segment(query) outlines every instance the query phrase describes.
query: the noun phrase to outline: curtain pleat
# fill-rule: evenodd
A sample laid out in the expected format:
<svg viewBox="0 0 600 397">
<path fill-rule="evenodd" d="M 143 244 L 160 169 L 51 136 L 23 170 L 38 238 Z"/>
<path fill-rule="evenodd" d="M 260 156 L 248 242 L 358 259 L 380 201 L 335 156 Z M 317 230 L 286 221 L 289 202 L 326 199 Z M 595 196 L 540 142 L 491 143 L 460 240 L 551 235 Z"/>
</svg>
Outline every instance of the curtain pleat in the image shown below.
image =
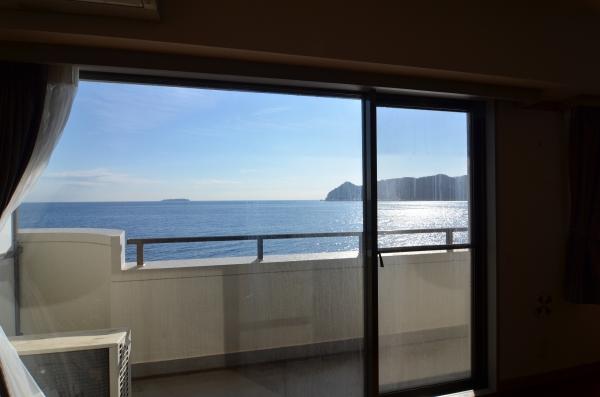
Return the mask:
<svg viewBox="0 0 600 397">
<path fill-rule="evenodd" d="M 59 140 L 68 119 L 78 84 L 78 69 L 73 66 L 49 66 L 47 72 L 47 81 L 43 109 L 40 120 L 38 133 L 32 153 L 8 204 L 3 210 L 0 222 L 0 228 L 2 227 L 10 215 L 20 204 L 26 195 L 33 187 L 47 165 L 54 149 Z"/>
<path fill-rule="evenodd" d="M 40 128 L 43 113 L 48 74 L 48 68 L 44 65 L 9 63 L 1 63 L 0 68 L 0 212 L 4 221 L 0 220 L 0 229 L 5 223 L 5 210 L 11 200 L 26 169 L 34 149 Z"/>
</svg>

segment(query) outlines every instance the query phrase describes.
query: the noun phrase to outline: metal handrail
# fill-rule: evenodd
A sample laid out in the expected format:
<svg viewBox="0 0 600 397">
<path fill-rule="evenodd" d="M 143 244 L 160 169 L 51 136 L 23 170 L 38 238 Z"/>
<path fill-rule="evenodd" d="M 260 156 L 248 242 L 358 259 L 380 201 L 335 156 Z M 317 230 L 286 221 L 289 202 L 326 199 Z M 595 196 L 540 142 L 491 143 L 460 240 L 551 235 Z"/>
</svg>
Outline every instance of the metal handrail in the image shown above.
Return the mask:
<svg viewBox="0 0 600 397">
<path fill-rule="evenodd" d="M 299 233 L 277 234 L 242 235 L 224 236 L 188 237 L 143 238 L 135 238 L 126 240 L 128 245 L 136 245 L 136 258 L 137 266 L 140 267 L 144 265 L 144 245 L 153 244 L 176 243 L 211 242 L 238 241 L 257 240 L 257 260 L 261 262 L 264 258 L 264 240 L 285 239 L 312 238 L 349 237 L 359 237 L 359 250 L 362 245 L 363 232 L 326 232 L 324 233 Z M 420 229 L 414 229 L 383 231 L 379 231 L 380 235 L 426 234 L 431 233 L 445 233 L 446 239 L 446 245 L 441 248 L 446 248 L 453 245 L 453 236 L 455 232 L 469 231 L 467 227 L 456 227 L 454 228 Z M 462 244 L 459 248 L 463 248 Z"/>
</svg>

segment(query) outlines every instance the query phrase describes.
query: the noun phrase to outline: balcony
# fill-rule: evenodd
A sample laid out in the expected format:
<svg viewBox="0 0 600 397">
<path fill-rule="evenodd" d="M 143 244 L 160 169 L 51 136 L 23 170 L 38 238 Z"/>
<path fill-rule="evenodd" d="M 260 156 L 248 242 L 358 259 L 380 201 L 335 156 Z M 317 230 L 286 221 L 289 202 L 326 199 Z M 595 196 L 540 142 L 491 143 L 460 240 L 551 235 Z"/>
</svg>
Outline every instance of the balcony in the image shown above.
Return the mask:
<svg viewBox="0 0 600 397">
<path fill-rule="evenodd" d="M 307 390 L 328 390 L 327 395 L 349 396 L 362 393 L 363 283 L 363 263 L 356 251 L 294 255 L 261 255 L 259 238 L 257 257 L 154 261 L 140 261 L 139 249 L 150 242 L 129 241 L 138 246 L 138 262 L 125 262 L 126 241 L 124 231 L 103 229 L 22 229 L 17 236 L 20 245 L 21 331 L 25 334 L 33 334 L 114 328 L 131 328 L 133 389 L 136 396 L 195 395 L 200 392 L 213 396 L 255 395 L 310 395 Z M 385 267 L 380 269 L 380 325 L 380 383 L 408 386 L 429 380 L 462 377 L 470 371 L 470 252 L 466 250 L 384 254 Z"/>
</svg>

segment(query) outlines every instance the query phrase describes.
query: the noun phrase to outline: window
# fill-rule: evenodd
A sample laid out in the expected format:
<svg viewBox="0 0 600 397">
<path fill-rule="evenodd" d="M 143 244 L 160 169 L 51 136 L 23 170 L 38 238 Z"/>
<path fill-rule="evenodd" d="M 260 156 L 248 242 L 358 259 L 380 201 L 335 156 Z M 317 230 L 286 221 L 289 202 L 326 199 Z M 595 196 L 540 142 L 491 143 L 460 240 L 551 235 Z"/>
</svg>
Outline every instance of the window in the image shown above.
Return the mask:
<svg viewBox="0 0 600 397">
<path fill-rule="evenodd" d="M 361 150 L 360 101 L 355 99 L 126 84 L 82 82 L 69 124 L 44 176 L 21 209 L 21 228 L 103 228 L 124 230 L 128 239 L 195 237 L 260 236 L 261 256 L 330 253 L 357 252 L 362 222 L 362 204 L 359 197 L 353 201 L 326 201 L 329 190 L 346 181 L 361 185 Z M 244 257 L 256 259 L 259 239 L 148 244 L 143 248 L 146 265 L 159 266 L 156 262 L 169 260 Z M 136 244 L 128 244 L 125 262 L 136 262 Z M 333 234 L 346 231 L 347 235 L 315 238 L 315 234 Z M 296 233 L 299 238 L 287 238 Z"/>
<path fill-rule="evenodd" d="M 228 85 L 195 87 L 176 80 L 164 80 L 160 86 L 109 74 L 83 75 L 95 78 L 81 83 L 69 123 L 43 177 L 19 210 L 21 304 L 17 314 L 21 332 L 28 335 L 119 328 L 132 330 L 133 389 L 137 396 L 159 391 L 175 395 L 206 395 L 355 396 L 382 393 L 401 394 L 418 386 L 424 394 L 470 388 L 482 379 L 484 336 L 479 298 L 484 282 L 482 252 L 483 235 L 482 154 L 472 154 L 482 138 L 477 103 L 295 89 Z"/>
</svg>

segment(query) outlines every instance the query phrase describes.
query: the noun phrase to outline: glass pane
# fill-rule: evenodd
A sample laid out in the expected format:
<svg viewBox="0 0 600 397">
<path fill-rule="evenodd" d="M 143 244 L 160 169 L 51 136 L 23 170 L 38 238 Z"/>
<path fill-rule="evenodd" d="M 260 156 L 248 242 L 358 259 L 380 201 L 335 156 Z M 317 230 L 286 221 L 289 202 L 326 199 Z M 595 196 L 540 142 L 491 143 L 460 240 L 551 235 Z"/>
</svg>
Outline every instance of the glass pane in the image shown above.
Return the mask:
<svg viewBox="0 0 600 397">
<path fill-rule="evenodd" d="M 358 248 L 363 225 L 362 200 L 326 200 L 328 193 L 344 181 L 356 187 L 362 183 L 361 108 L 360 100 L 141 85 L 82 82 L 67 128 L 41 180 L 20 209 L 20 228 L 22 283 L 21 330 L 26 336 L 120 328 L 132 331 L 133 390 L 136 396 L 172 395 L 177 396 L 358 396 L 362 394 L 363 364 L 363 262 Z"/>
<path fill-rule="evenodd" d="M 469 243 L 469 181 L 466 113 L 379 107 L 377 111 L 378 137 L 378 204 L 379 248 L 414 247 Z M 413 252 L 383 254 L 384 267 L 379 269 L 380 390 L 384 392 L 469 377 L 470 370 L 470 250 L 420 250 Z"/>
</svg>

